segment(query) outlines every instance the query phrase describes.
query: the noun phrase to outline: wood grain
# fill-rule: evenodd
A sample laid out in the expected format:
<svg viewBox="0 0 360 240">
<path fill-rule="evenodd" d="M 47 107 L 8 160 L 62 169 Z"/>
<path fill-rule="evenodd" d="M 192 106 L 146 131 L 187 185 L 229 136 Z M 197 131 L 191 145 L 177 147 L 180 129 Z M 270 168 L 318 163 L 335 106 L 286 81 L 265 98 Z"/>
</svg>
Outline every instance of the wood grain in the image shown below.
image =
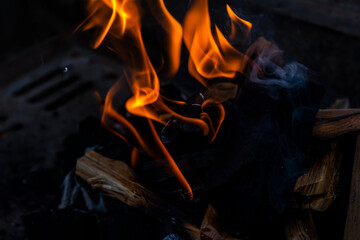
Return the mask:
<svg viewBox="0 0 360 240">
<path fill-rule="evenodd" d="M 341 110 L 336 110 L 332 111 L 328 110 L 329 111 L 319 111 L 318 116 L 324 116 L 328 119 L 326 121 L 322 121 L 319 119 L 315 125 L 312 132 L 313 137 L 324 138 L 334 138 L 342 135 L 356 132 L 360 132 L 360 112 L 354 112 L 357 110 L 353 110 L 352 114 L 348 115 L 343 115 L 350 112 L 349 110 L 348 112 Z M 330 116 L 331 115 L 334 117 L 330 118 Z"/>
</svg>

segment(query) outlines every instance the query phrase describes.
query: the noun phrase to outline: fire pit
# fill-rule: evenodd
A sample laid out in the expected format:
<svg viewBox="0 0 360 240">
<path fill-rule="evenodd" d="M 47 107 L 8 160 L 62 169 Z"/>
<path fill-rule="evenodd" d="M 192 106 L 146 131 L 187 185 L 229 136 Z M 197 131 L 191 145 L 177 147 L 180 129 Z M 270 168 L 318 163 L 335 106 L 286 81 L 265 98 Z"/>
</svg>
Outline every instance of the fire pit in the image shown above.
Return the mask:
<svg viewBox="0 0 360 240">
<path fill-rule="evenodd" d="M 173 14 L 175 5 L 168 5 L 161 0 L 136 1 L 104 0 L 86 2 L 88 17 L 77 27 L 76 32 L 91 29 L 94 39 L 92 46 L 105 54 L 100 55 L 78 44 L 71 43 L 66 51 L 59 51 L 46 66 L 19 77 L 15 83 L 6 83 L 1 90 L 3 110 L 0 120 L 3 124 L 0 135 L 3 139 L 1 148 L 13 153 L 13 164 L 5 164 L 1 171 L 9 176 L 16 165 L 28 171 L 32 169 L 54 169 L 59 162 L 63 179 L 62 189 L 53 200 L 57 209 L 28 213 L 23 219 L 30 239 L 111 239 L 115 238 L 136 239 L 148 238 L 161 239 L 262 239 L 269 236 L 281 239 L 314 239 L 325 236 L 321 223 L 326 223 L 326 216 L 315 212 L 330 213 L 335 199 L 339 196 L 337 186 L 342 183 L 345 193 L 341 204 L 332 216 L 350 210 L 339 218 L 346 237 L 351 240 L 357 229 L 356 212 L 359 137 L 353 134 L 360 130 L 360 109 L 319 109 L 325 89 L 309 79 L 308 69 L 299 63 L 288 61 L 281 50 L 273 43 L 261 36 L 255 37 L 253 23 L 230 5 L 225 4 L 214 12 L 207 0 L 192 0 L 185 6 L 179 3 L 179 12 Z M 19 148 L 18 143 L 28 140 L 30 136 L 35 148 Z M 24 154 L 39 161 L 27 163 Z M 354 167 L 343 159 L 352 159 L 355 151 Z M 19 174 L 23 185 L 27 185 L 28 179 Z"/>
</svg>

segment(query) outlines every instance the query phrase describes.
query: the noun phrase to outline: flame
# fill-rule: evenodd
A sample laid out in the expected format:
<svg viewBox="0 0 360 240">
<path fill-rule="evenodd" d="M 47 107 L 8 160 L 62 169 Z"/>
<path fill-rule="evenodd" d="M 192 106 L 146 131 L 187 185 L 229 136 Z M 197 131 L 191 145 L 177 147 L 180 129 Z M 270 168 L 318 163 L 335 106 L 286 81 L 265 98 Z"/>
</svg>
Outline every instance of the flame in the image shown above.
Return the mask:
<svg viewBox="0 0 360 240">
<path fill-rule="evenodd" d="M 111 132 L 119 137 L 123 140 L 128 143 L 127 139 L 121 134 L 117 131 L 110 127 L 107 122 L 107 118 L 113 118 L 118 122 L 124 127 L 125 127 L 135 140 L 138 145 L 150 156 L 155 159 L 165 159 L 169 164 L 171 170 L 178 179 L 183 187 L 186 189 L 189 194 L 192 200 L 193 196 L 192 190 L 189 184 L 164 146 L 161 141 L 151 120 L 147 119 L 154 139 L 155 147 L 151 147 L 148 142 L 145 141 L 146 137 L 142 136 L 131 123 L 114 109 L 112 102 L 115 93 L 118 91 L 119 85 L 115 84 L 110 90 L 107 95 L 105 101 L 104 107 L 104 111 L 102 117 L 102 122 L 105 127 Z M 132 152 L 131 164 L 133 167 L 137 167 L 138 156 L 139 154 L 138 149 L 134 148 Z"/>
<path fill-rule="evenodd" d="M 227 11 L 231 21 L 231 34 L 230 39 L 233 40 L 234 40 L 237 34 L 237 28 L 239 28 L 245 31 L 245 37 L 248 37 L 248 35 L 250 32 L 252 28 L 252 23 L 243 19 L 242 19 L 235 14 L 228 4 L 226 6 Z"/>
<path fill-rule="evenodd" d="M 154 16 L 160 25 L 166 33 L 165 37 L 167 48 L 166 46 L 167 51 L 167 55 L 165 61 L 168 66 L 168 73 L 170 76 L 176 74 L 178 70 L 180 65 L 181 49 L 183 33 L 182 27 L 180 23 L 170 14 L 165 5 L 163 0 L 148 0 L 148 4 Z"/>
<path fill-rule="evenodd" d="M 211 23 L 208 8 L 208 0 L 194 0 L 191 7 L 185 17 L 183 25 L 184 31 L 184 42 L 189 51 L 189 71 L 192 76 L 205 86 L 208 86 L 204 79 L 217 78 L 234 78 L 237 72 L 243 73 L 247 62 L 248 62 L 248 57 L 231 46 L 219 29 L 215 25 L 215 34 L 212 33 L 211 28 Z"/>
<path fill-rule="evenodd" d="M 191 200 L 193 196 L 192 189 L 173 159 L 161 141 L 158 135 L 153 122 L 165 124 L 173 118 L 198 127 L 202 130 L 204 136 L 208 136 L 209 142 L 213 142 L 225 117 L 225 111 L 223 105 L 214 98 L 205 99 L 201 105 L 201 112 L 198 117 L 191 118 L 177 114 L 176 108 L 170 108 L 167 103 L 178 106 L 186 105 L 185 102 L 174 100 L 164 97 L 160 93 L 160 81 L 156 71 L 153 66 L 148 55 L 141 32 L 141 15 L 140 0 L 89 0 L 88 7 L 89 15 L 78 28 L 82 27 L 85 30 L 95 28 L 101 29 L 92 47 L 97 48 L 106 40 L 108 48 L 117 53 L 128 68 L 124 75 L 132 91 L 132 95 L 125 103 L 126 110 L 133 115 L 147 119 L 149 129 L 151 136 L 141 132 L 126 118 L 117 111 L 113 103 L 114 98 L 121 88 L 119 81 L 110 89 L 105 99 L 104 108 L 102 118 L 102 124 L 111 132 L 129 144 L 133 146 L 131 157 L 131 164 L 134 168 L 138 165 L 139 157 L 142 152 L 157 160 L 165 160 L 171 171 L 178 180 L 183 188 L 189 193 Z M 189 73 L 205 86 L 207 86 L 206 79 L 215 78 L 234 78 L 237 72 L 243 73 L 248 58 L 233 47 L 215 25 L 215 34 L 212 33 L 207 0 L 195 0 L 185 18 L 183 26 L 170 14 L 165 5 L 163 0 L 147 0 L 151 11 L 165 34 L 165 54 L 164 59 L 165 67 L 169 76 L 176 74 L 180 64 L 182 38 L 189 51 Z M 227 6 L 228 13 L 233 25 L 240 22 L 250 29 L 251 24 L 237 17 L 231 9 Z M 115 130 L 110 121 L 113 121 L 121 125 L 122 129 Z"/>
<path fill-rule="evenodd" d="M 224 121 L 225 115 L 225 110 L 223 106 L 216 101 L 211 99 L 207 99 L 209 100 L 204 101 L 201 107 L 201 108 L 203 111 L 201 114 L 201 118 L 206 119 L 209 123 L 209 125 L 211 129 L 212 136 L 210 140 L 210 142 L 213 142 L 215 139 L 222 123 Z M 212 118 L 208 115 L 206 111 L 203 110 L 209 105 L 212 105 L 216 107 L 218 112 L 217 121 L 215 122 L 213 122 Z"/>
</svg>

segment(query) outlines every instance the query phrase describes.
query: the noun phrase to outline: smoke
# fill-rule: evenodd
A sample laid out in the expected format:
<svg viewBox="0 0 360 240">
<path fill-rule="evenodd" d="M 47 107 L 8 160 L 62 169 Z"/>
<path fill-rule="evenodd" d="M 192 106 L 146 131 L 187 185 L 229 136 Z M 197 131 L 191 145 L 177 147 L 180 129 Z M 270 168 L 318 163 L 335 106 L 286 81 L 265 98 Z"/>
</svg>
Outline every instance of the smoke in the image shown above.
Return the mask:
<svg viewBox="0 0 360 240">
<path fill-rule="evenodd" d="M 297 62 L 293 62 L 289 63 L 282 67 L 277 64 L 271 60 L 271 54 L 264 52 L 254 61 L 262 71 L 259 75 L 259 69 L 256 67 L 253 68 L 248 79 L 252 82 L 260 84 L 266 86 L 276 85 L 285 88 L 290 88 L 304 85 L 308 78 L 308 68 L 301 64 Z"/>
</svg>

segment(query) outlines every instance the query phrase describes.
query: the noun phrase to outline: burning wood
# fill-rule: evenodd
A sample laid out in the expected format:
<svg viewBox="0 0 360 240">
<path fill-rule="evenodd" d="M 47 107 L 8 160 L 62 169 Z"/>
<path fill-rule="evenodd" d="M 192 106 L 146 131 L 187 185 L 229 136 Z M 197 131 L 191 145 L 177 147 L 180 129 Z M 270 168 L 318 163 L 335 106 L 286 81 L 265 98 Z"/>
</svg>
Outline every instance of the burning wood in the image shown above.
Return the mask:
<svg viewBox="0 0 360 240">
<path fill-rule="evenodd" d="M 89 151 L 82 158 L 78 159 L 76 167 L 76 174 L 81 178 L 90 184 L 93 188 L 100 189 L 107 193 L 111 196 L 118 199 L 129 206 L 134 207 L 152 215 L 162 221 L 165 221 L 172 224 L 175 224 L 179 231 L 180 231 L 191 237 L 191 239 L 196 239 L 200 231 L 193 223 L 190 223 L 191 217 L 187 216 L 187 215 L 157 196 L 142 185 L 133 171 L 128 165 L 121 161 L 116 161 L 105 157 L 93 151 Z"/>
<path fill-rule="evenodd" d="M 173 223 L 174 216 L 177 220 L 177 228 L 185 233 L 193 239 L 235 239 L 221 229 L 217 214 L 213 207 L 209 206 L 206 213 L 200 228 L 193 224 L 191 218 L 186 214 L 180 211 L 175 207 L 168 203 L 163 199 L 147 189 L 141 184 L 138 178 L 131 168 L 121 161 L 116 161 L 105 157 L 93 151 L 91 151 L 77 161 L 76 174 L 94 187 L 102 190 L 126 204 L 141 210 L 169 223 Z M 310 170 L 298 179 L 294 191 L 311 199 L 307 203 L 303 202 L 303 206 L 307 205 L 312 209 L 318 211 L 325 211 L 335 199 L 335 186 L 338 179 L 338 169 L 341 159 L 341 155 L 338 149 L 336 142 L 332 142 L 330 153 L 322 158 L 317 160 Z M 317 239 L 316 232 L 313 222 L 310 210 L 305 214 L 290 217 L 293 220 L 287 219 L 285 230 L 288 239 L 298 239 L 299 237 L 307 239 Z"/>
<path fill-rule="evenodd" d="M 201 133 L 204 144 L 214 143 L 227 114 L 231 115 L 218 148 L 226 148 L 215 164 L 209 162 L 208 171 L 201 176 L 190 176 L 199 179 L 200 185 L 208 186 L 207 195 L 218 191 L 212 199 L 214 207 L 209 207 L 200 230 L 192 222 L 190 217 L 144 187 L 127 165 L 104 157 L 91 151 L 78 160 L 76 173 L 95 188 L 99 188 L 130 206 L 142 209 L 169 221 L 172 215 L 180 221 L 179 228 L 192 235 L 194 231 L 186 231 L 188 225 L 205 239 L 232 239 L 219 226 L 217 219 L 226 216 L 230 219 L 236 215 L 244 214 L 244 223 L 265 222 L 280 216 L 284 210 L 295 181 L 304 169 L 305 154 L 303 150 L 310 136 L 326 138 L 360 130 L 360 111 L 352 110 L 339 112 L 319 111 L 316 126 L 312 129 L 322 93 L 320 88 L 307 81 L 305 67 L 297 63 L 285 64 L 283 54 L 277 46 L 261 37 L 249 47 L 245 44 L 243 53 L 230 44 L 240 34 L 244 43 L 251 31 L 252 24 L 236 15 L 230 6 L 226 5 L 227 15 L 231 24 L 231 36 L 225 36 L 217 25 L 212 25 L 207 0 L 192 0 L 181 24 L 169 13 L 163 0 L 148 0 L 149 9 L 164 36 L 161 43 L 164 53 L 160 53 L 161 64 L 157 67 L 149 53 L 143 33 L 143 5 L 142 1 L 116 0 L 105 0 L 88 2 L 89 16 L 81 26 L 85 29 L 96 27 L 101 29 L 95 40 L 94 49 L 104 44 L 118 54 L 127 69 L 123 75 L 132 93 L 122 106 L 117 106 L 115 100 L 121 87 L 120 83 L 114 85 L 107 94 L 101 121 L 106 128 L 132 147 L 131 160 L 132 167 L 140 165 L 142 155 L 154 160 L 176 179 L 191 201 L 194 196 L 192 185 L 171 154 L 180 150 L 171 151 L 165 130 L 170 128 L 183 134 L 190 127 Z M 335 198 L 334 189 L 338 174 L 339 155 L 335 146 L 330 155 L 318 160 L 310 171 L 298 179 L 295 191 L 311 198 L 310 207 L 319 211 L 325 210 Z M 187 73 L 199 83 L 196 102 L 180 93 L 178 98 L 164 94 L 160 76 L 173 77 L 179 72 L 183 40 L 189 54 Z M 225 206 L 228 202 L 239 205 L 232 217 L 232 206 Z M 225 200 L 223 195 L 233 194 L 241 198 Z M 302 236 L 289 233 L 290 239 Z M 250 103 L 254 98 L 259 101 L 258 105 Z M 253 215 L 248 207 L 257 209 Z M 178 128 L 179 123 L 186 127 Z M 238 223 L 232 223 L 236 228 Z"/>
</svg>

